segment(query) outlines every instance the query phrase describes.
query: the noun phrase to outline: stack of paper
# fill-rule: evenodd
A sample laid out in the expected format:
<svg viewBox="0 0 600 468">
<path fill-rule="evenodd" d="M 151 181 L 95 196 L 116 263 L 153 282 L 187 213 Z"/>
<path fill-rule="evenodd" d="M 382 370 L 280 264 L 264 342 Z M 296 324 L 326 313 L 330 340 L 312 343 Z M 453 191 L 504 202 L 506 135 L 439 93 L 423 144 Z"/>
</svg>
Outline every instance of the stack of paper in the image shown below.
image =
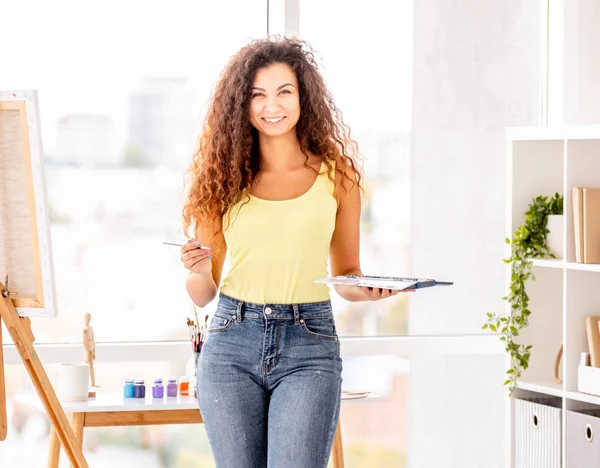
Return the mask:
<svg viewBox="0 0 600 468">
<path fill-rule="evenodd" d="M 452 285 L 452 282 L 442 282 L 431 279 L 426 279 L 399 277 L 359 275 L 344 275 L 340 276 L 330 277 L 314 280 L 318 283 L 360 286 L 376 288 L 397 290 L 412 289 L 418 289 L 442 285 Z"/>
</svg>

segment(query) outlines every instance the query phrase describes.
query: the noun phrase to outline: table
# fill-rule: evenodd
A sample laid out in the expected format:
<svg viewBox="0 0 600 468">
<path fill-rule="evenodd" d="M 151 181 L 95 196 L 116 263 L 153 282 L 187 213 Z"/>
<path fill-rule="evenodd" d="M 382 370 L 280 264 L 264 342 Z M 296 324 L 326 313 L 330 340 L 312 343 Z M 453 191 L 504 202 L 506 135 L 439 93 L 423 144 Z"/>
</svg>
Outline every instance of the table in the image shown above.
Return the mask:
<svg viewBox="0 0 600 468">
<path fill-rule="evenodd" d="M 65 412 L 70 418 L 73 430 L 78 443 L 83 446 L 84 427 L 146 426 L 150 425 L 192 424 L 203 423 L 196 397 L 180 396 L 171 398 L 153 399 L 151 395 L 146 395 L 146 399 L 124 399 L 122 394 L 110 393 L 98 393 L 97 397 L 84 402 L 60 402 Z M 334 468 L 344 468 L 341 422 L 339 418 L 332 449 L 332 460 Z M 51 429 L 48 468 L 58 468 L 59 464 L 60 448 L 59 438 L 54 429 Z M 37 394 L 12 396 L 15 402 L 43 411 L 44 407 Z M 342 393 L 342 400 L 354 400 L 375 397 L 372 395 L 365 396 Z"/>
</svg>

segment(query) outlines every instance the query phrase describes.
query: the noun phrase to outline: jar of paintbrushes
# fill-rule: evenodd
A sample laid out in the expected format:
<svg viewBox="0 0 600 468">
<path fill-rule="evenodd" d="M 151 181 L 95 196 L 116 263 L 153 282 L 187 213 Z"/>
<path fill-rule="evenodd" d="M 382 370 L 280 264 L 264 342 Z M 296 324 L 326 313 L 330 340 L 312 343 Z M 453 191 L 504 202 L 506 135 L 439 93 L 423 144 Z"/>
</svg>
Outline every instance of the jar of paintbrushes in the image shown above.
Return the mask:
<svg viewBox="0 0 600 468">
<path fill-rule="evenodd" d="M 207 334 L 208 322 L 208 315 L 205 315 L 204 325 L 199 324 L 197 313 L 194 306 L 194 313 L 196 321 L 187 318 L 187 323 L 192 349 L 192 353 L 186 365 L 186 374 L 189 378 L 190 382 L 189 395 L 193 395 L 197 398 L 196 384 L 196 380 L 198 361 Z"/>
</svg>

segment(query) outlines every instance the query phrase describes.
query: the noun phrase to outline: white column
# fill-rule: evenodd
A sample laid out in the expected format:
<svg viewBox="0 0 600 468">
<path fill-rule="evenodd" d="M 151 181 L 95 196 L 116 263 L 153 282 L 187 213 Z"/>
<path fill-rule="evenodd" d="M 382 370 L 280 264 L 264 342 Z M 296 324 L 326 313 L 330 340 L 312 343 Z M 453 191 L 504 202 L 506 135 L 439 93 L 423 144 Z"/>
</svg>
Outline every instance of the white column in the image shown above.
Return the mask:
<svg viewBox="0 0 600 468">
<path fill-rule="evenodd" d="M 488 311 L 504 312 L 504 281 L 505 171 L 504 128 L 515 125 L 538 125 L 542 123 L 545 48 L 546 6 L 543 1 L 418 0 L 414 7 L 414 31 L 413 120 L 411 175 L 411 271 L 413 275 L 454 281 L 455 285 L 449 288 L 415 294 L 411 299 L 410 335 L 480 333 Z M 500 468 L 504 462 L 504 409 L 507 393 L 504 387 L 504 356 L 442 356 L 434 358 L 410 358 L 409 468 Z"/>
<path fill-rule="evenodd" d="M 300 0 L 267 0 L 268 4 L 268 35 L 279 35 L 287 37 L 297 37 L 299 33 L 299 18 Z"/>
<path fill-rule="evenodd" d="M 596 0 L 550 0 L 549 43 L 549 124 L 556 125 L 600 124 L 600 54 L 599 50 L 600 40 L 600 3 Z"/>
</svg>

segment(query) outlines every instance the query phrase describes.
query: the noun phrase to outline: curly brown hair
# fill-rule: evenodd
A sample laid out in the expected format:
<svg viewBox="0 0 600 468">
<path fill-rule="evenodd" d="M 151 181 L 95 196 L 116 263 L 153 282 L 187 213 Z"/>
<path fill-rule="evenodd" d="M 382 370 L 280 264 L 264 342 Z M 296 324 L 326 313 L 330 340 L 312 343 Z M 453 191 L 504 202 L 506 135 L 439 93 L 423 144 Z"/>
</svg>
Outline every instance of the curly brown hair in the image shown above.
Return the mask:
<svg viewBox="0 0 600 468">
<path fill-rule="evenodd" d="M 195 233 L 199 225 L 216 226 L 221 230 L 221 221 L 229 208 L 241 200 L 249 191 L 259 169 L 258 133 L 250 122 L 248 114 L 252 87 L 258 70 L 277 63 L 289 64 L 298 79 L 300 103 L 300 115 L 296 127 L 297 138 L 308 162 L 307 150 L 323 158 L 328 168 L 329 178 L 335 183 L 335 179 L 331 176 L 332 160 L 336 160 L 336 171 L 342 175 L 342 186 L 347 190 L 347 182 L 358 185 L 362 193 L 362 163 L 357 144 L 350 136 L 350 129 L 344 124 L 341 113 L 337 108 L 319 72 L 313 50 L 307 42 L 296 39 L 270 37 L 250 42 L 235 54 L 223 71 L 213 93 L 195 154 L 188 171 L 186 184 L 189 188 L 183 209 L 184 231 L 187 236 L 191 226 Z"/>
</svg>

